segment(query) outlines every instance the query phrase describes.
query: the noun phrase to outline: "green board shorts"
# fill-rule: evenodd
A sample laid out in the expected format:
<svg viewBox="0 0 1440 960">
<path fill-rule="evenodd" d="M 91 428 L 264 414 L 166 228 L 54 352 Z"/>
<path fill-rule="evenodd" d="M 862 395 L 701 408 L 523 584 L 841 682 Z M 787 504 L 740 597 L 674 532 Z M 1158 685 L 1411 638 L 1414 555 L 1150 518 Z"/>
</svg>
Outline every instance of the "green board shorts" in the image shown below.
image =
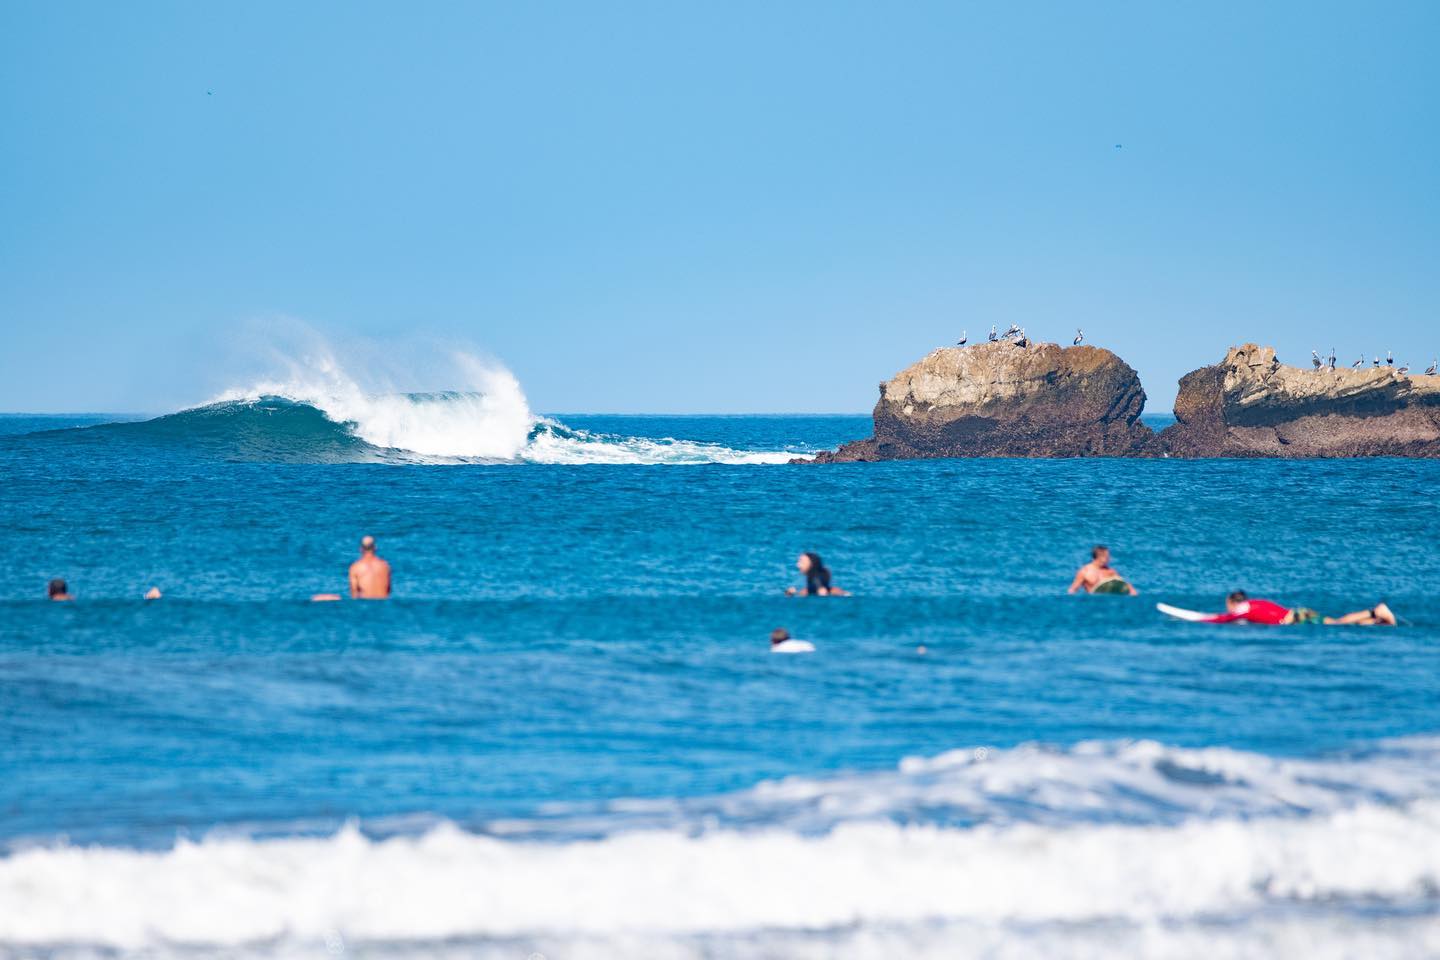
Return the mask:
<svg viewBox="0 0 1440 960">
<path fill-rule="evenodd" d="M 1129 594 L 1130 586 L 1127 581 L 1117 578 L 1113 578 L 1108 580 L 1103 581 L 1095 586 L 1091 593 L 1096 594 Z"/>
<path fill-rule="evenodd" d="M 1317 625 L 1323 623 L 1323 616 L 1315 610 L 1304 607 L 1297 607 L 1292 610 L 1293 618 L 1293 623 L 1299 625 Z"/>
</svg>

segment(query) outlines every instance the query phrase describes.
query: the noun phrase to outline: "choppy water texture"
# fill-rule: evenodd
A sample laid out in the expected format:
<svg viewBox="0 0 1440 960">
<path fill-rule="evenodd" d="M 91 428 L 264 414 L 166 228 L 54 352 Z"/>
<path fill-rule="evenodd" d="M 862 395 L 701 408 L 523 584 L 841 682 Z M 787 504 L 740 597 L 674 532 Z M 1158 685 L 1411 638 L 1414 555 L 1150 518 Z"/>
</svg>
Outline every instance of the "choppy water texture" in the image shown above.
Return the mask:
<svg viewBox="0 0 1440 960">
<path fill-rule="evenodd" d="M 630 957 L 1432 956 L 1440 952 L 1440 462 L 951 461 L 813 466 L 778 463 L 867 433 L 866 417 L 532 417 L 498 392 L 336 401 L 254 394 L 155 421 L 0 416 L 0 956 L 361 956 Z M 1385 599 L 1408 621 L 1397 629 L 1212 627 L 1165 621 L 1153 601 L 1214 610 L 1232 588 L 1337 613 Z M 385 604 L 307 604 L 310 593 L 338 589 L 363 532 L 395 563 L 397 599 Z M 1107 541 L 1143 597 L 1065 597 L 1068 579 L 1093 541 Z M 819 550 L 852 598 L 786 600 L 796 553 Z M 810 656 L 770 656 L 767 633 L 781 624 L 819 648 Z M 46 579 L 69 577 L 77 603 L 43 603 Z"/>
</svg>

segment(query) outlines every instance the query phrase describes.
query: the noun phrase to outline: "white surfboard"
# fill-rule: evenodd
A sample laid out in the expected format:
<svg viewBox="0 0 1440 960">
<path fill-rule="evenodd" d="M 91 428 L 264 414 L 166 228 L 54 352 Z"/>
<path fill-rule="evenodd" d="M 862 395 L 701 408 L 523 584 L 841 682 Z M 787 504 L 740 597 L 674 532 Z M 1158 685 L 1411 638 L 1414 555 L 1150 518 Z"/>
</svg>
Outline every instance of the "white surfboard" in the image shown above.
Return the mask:
<svg viewBox="0 0 1440 960">
<path fill-rule="evenodd" d="M 1211 614 L 1189 610 L 1162 603 L 1157 603 L 1156 608 L 1159 612 L 1180 620 L 1191 622 L 1202 622 L 1209 618 Z"/>
</svg>

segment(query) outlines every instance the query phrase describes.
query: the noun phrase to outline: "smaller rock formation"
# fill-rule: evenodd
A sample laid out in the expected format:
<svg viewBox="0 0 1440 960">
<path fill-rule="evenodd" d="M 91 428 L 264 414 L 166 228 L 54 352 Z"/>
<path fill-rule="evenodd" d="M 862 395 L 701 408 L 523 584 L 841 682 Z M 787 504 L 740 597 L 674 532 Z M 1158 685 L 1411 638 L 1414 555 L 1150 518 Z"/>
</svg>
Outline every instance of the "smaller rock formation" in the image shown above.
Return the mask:
<svg viewBox="0 0 1440 960">
<path fill-rule="evenodd" d="M 1352 457 L 1375 456 L 1440 457 L 1440 377 L 1411 377 L 1389 367 L 1333 370 L 1301 368 L 1280 364 L 1273 348 L 1248 344 L 1230 349 L 1221 364 L 1195 370 L 1181 379 L 1175 406 L 1177 423 L 1160 433 L 1160 441 L 1170 455 L 1185 457 Z"/>
<path fill-rule="evenodd" d="M 1135 371 L 1109 350 L 1088 346 L 1061 347 L 1053 342 L 1023 345 L 1009 340 L 938 349 L 880 386 L 880 398 L 874 410 L 874 438 L 846 444 L 833 453 L 822 453 L 815 462 L 835 462 L 947 457 L 1059 457 L 1140 455 L 1152 450 L 1155 435 L 1139 418 L 1146 398 Z"/>
</svg>

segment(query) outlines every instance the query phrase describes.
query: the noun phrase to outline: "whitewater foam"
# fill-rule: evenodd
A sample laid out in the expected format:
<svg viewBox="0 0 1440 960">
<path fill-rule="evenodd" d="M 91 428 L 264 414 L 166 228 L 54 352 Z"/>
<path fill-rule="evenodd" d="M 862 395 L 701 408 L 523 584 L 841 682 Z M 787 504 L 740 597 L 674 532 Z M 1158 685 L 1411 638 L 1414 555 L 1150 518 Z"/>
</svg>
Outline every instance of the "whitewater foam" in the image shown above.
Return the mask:
<svg viewBox="0 0 1440 960">
<path fill-rule="evenodd" d="M 347 427 L 360 439 L 378 448 L 402 450 L 423 456 L 515 460 L 527 443 L 534 420 L 518 381 L 508 370 L 458 353 L 455 365 L 465 372 L 467 381 L 460 390 L 429 394 L 375 393 L 364 390 L 331 355 L 322 352 L 292 365 L 290 375 L 282 380 L 263 381 L 246 389 L 226 391 L 211 404 L 255 402 L 265 398 L 278 398 L 315 407 L 334 423 Z"/>
<path fill-rule="evenodd" d="M 373 392 L 362 388 L 331 354 L 322 352 L 290 364 L 290 373 L 282 379 L 261 381 L 245 389 L 227 391 L 200 409 L 275 400 L 307 405 L 372 447 L 411 454 L 406 463 L 431 458 L 436 461 L 529 462 L 543 464 L 783 464 L 801 454 L 787 451 L 742 451 L 715 444 L 667 438 L 625 437 L 571 429 L 555 420 L 534 416 L 518 380 L 505 367 L 456 353 L 453 363 L 463 381 L 461 389 L 437 393 Z"/>
<path fill-rule="evenodd" d="M 972 751 L 908 762 L 892 773 L 784 781 L 692 807 L 668 826 L 640 826 L 621 815 L 598 837 L 520 840 L 441 823 L 421 834 L 371 838 L 352 825 L 328 837 L 212 837 L 158 852 L 58 845 L 18 851 L 0 860 L 0 944 L 13 951 L 41 945 L 78 944 L 122 952 L 173 947 L 254 947 L 279 953 L 338 937 L 350 943 L 445 949 L 519 943 L 552 944 L 566 956 L 780 956 L 893 951 L 905 943 L 919 956 L 954 956 L 956 943 L 1006 945 L 1010 956 L 1073 954 L 1072 945 L 1089 943 L 1099 956 L 1120 946 L 1177 956 L 1260 955 L 1278 939 L 1294 945 L 1367 944 L 1370 956 L 1406 956 L 1440 937 L 1440 745 L 1419 739 L 1350 758 L 1294 762 L 1231 750 L 1197 751 L 1143 744 L 1090 744 L 1063 751 L 1028 748 L 979 756 Z M 1136 796 L 1123 822 L 1085 817 L 1127 790 Z M 823 812 L 823 822 L 791 823 L 782 811 L 796 805 Z M 747 810 L 744 822 L 722 822 L 713 812 L 728 803 Z M 961 813 L 934 812 L 957 799 Z"/>
</svg>

